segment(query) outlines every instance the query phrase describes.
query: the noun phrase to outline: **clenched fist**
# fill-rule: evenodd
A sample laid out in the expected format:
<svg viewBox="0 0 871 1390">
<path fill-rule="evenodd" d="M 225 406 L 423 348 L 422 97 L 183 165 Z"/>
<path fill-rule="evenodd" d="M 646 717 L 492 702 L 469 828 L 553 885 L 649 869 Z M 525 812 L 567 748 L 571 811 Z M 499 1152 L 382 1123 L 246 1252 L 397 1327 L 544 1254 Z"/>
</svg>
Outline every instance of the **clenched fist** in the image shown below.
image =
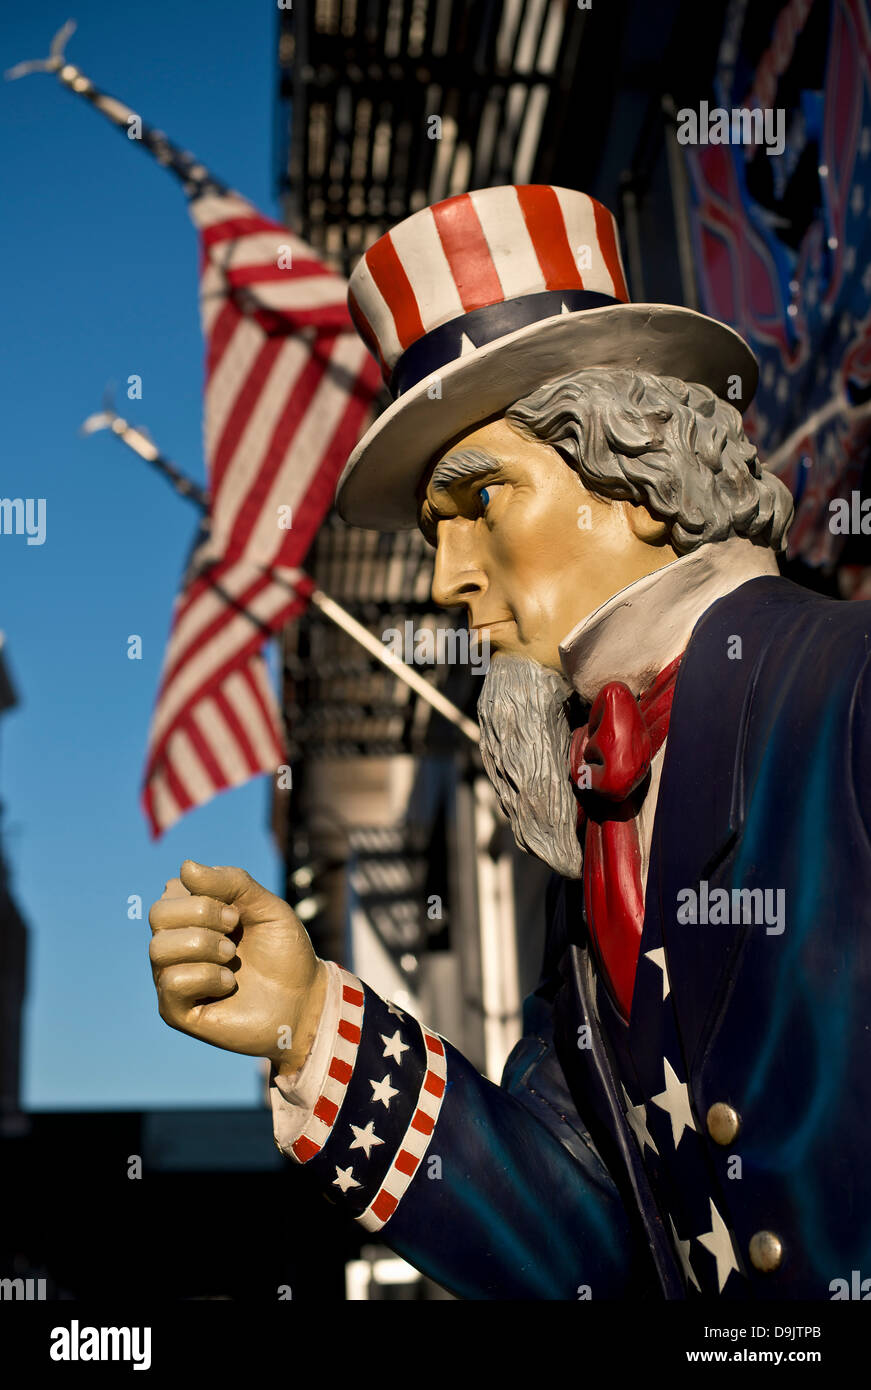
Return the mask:
<svg viewBox="0 0 871 1390">
<path fill-rule="evenodd" d="M 180 878 L 169 881 L 163 895 L 152 907 L 148 918 L 153 931 L 150 953 L 161 1018 L 172 1027 L 221 1048 L 271 1059 L 286 1074 L 300 1068 L 314 1040 L 323 1007 L 327 976 L 326 964 L 316 956 L 308 935 L 290 906 L 236 867 L 209 867 L 187 860 L 180 868 Z"/>
</svg>

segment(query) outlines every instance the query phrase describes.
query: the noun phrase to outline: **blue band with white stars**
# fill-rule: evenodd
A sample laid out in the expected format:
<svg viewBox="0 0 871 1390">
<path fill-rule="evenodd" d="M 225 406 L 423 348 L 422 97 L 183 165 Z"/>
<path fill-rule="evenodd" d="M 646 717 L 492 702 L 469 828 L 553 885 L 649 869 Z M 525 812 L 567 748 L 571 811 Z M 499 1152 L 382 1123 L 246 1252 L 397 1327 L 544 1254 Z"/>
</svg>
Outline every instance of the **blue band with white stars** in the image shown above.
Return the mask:
<svg viewBox="0 0 871 1390">
<path fill-rule="evenodd" d="M 333 1056 L 325 1091 L 313 1109 L 313 1121 L 320 1129 L 317 1143 L 304 1138 L 293 1143 L 291 1156 L 303 1163 L 333 1199 L 339 1198 L 352 1216 L 371 1233 L 381 1229 L 395 1211 L 423 1159 L 436 1126 L 446 1085 L 446 1059 L 443 1039 L 403 1011 L 384 1000 L 347 971 L 342 970 L 342 1012 L 333 1046 Z"/>
</svg>

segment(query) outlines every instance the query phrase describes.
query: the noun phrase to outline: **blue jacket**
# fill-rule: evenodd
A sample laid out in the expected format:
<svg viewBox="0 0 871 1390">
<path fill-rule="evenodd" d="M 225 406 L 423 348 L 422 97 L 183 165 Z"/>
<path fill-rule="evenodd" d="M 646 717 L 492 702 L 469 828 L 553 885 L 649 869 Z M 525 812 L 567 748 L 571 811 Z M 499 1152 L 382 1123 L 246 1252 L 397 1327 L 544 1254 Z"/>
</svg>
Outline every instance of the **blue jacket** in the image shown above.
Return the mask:
<svg viewBox="0 0 871 1390">
<path fill-rule="evenodd" d="M 829 601 L 779 578 L 759 578 L 714 604 L 696 624 L 678 675 L 653 831 L 642 939 L 631 1022 L 624 1024 L 595 976 L 578 884 L 554 878 L 548 902 L 548 933 L 541 984 L 524 1006 L 524 1035 L 511 1054 L 499 1088 L 485 1079 L 456 1051 L 362 985 L 364 1000 L 350 1077 L 336 1105 L 325 1099 L 317 1152 L 300 1151 L 313 1181 L 392 1248 L 454 1293 L 477 1299 L 564 1299 L 620 1297 L 830 1298 L 834 1279 L 871 1278 L 871 1169 L 867 1153 L 871 1116 L 871 689 L 868 674 L 871 604 Z M 764 1273 L 751 1257 L 764 1232 L 780 1260 Z M 735 1136 L 707 1124 L 714 1104 L 738 1116 Z"/>
</svg>

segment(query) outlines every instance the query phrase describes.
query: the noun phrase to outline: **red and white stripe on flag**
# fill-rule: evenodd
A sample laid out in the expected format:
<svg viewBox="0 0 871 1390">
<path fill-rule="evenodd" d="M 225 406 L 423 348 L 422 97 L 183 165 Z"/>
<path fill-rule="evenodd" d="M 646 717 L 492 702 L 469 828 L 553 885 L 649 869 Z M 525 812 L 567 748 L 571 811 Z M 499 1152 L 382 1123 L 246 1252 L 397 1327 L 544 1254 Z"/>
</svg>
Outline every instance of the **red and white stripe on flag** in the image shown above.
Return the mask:
<svg viewBox="0 0 871 1390">
<path fill-rule="evenodd" d="M 191 203 L 191 212 L 202 236 L 201 313 L 206 344 L 205 443 L 211 498 L 211 540 L 208 552 L 215 558 L 298 568 L 332 502 L 338 478 L 363 429 L 380 385 L 377 368 L 352 325 L 346 302 L 347 281 L 320 264 L 312 250 L 285 227 L 262 217 L 238 195 L 207 194 Z"/>
<path fill-rule="evenodd" d="M 369 419 L 380 382 L 377 367 L 353 328 L 346 304 L 346 281 L 319 263 L 313 251 L 286 228 L 263 217 L 238 195 L 209 193 L 191 202 L 191 214 L 202 235 L 201 313 L 207 347 L 204 427 L 211 502 L 209 538 L 200 546 L 176 605 L 149 740 L 143 802 L 153 835 L 158 836 L 189 809 L 261 772 L 274 772 L 286 758 L 282 722 L 262 650 L 266 640 L 304 608 L 313 584 L 299 569 L 317 529 L 331 505 L 338 476 Z"/>
</svg>

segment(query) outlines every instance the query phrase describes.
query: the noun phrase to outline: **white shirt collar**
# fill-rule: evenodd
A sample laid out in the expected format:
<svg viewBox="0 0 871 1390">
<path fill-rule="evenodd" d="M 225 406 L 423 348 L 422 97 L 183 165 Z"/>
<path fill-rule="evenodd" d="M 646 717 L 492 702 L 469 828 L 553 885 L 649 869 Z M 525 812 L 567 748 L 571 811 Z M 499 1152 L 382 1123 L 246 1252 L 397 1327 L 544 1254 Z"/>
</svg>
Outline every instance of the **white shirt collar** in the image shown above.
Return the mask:
<svg viewBox="0 0 871 1390">
<path fill-rule="evenodd" d="M 750 579 L 779 573 L 773 550 L 734 536 L 726 541 L 708 543 L 618 592 L 576 626 L 559 645 L 560 656 L 567 678 L 585 701 L 590 703 L 604 684 L 612 680 L 624 681 L 637 696 L 665 666 L 683 651 L 698 619 L 713 603 Z"/>
</svg>

